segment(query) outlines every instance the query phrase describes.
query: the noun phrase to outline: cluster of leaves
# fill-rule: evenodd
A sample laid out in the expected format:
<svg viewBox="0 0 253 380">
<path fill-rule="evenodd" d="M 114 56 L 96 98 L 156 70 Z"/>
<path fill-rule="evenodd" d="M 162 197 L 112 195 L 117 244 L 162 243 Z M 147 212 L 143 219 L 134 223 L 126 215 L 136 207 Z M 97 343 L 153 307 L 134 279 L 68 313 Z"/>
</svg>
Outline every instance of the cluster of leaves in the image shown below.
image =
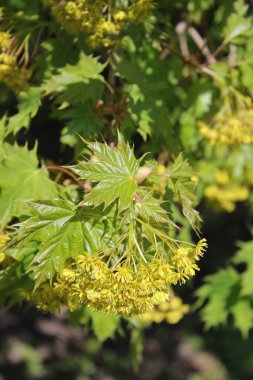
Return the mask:
<svg viewBox="0 0 253 380">
<path fill-rule="evenodd" d="M 159 225 L 174 226 L 167 213 L 161 206 L 161 201 L 152 196 L 152 187 L 149 191 L 137 185 L 136 178 L 142 160 L 135 159 L 132 149 L 121 140 L 116 149 L 96 142 L 87 144 L 94 156 L 95 162 L 89 161 L 82 161 L 72 169 L 81 179 L 96 183 L 95 187 L 91 189 L 78 206 L 60 189 L 57 192 L 55 183 L 48 178 L 43 168 L 36 168 L 36 161 L 32 160 L 34 153 L 24 148 L 12 147 L 16 150 L 20 149 L 21 153 L 18 158 L 22 168 L 20 175 L 25 178 L 24 187 L 28 192 L 23 193 L 22 189 L 14 181 L 13 186 L 9 186 L 8 172 L 15 170 L 10 159 L 2 162 L 2 168 L 6 170 L 5 181 L 2 185 L 2 196 L 7 198 L 9 203 L 3 214 L 3 222 L 8 222 L 12 216 L 19 217 L 24 214 L 24 208 L 31 217 L 19 224 L 11 245 L 21 249 L 35 241 L 41 243 L 40 247 L 33 260 L 32 269 L 38 284 L 48 279 L 52 280 L 56 272 L 61 272 L 67 259 L 85 253 L 92 254 L 105 251 L 116 247 L 118 239 L 122 243 L 124 239 L 135 240 L 134 234 L 139 239 L 155 235 L 170 247 L 174 239 L 165 236 L 167 229 L 159 231 Z M 170 174 L 170 181 L 175 183 L 184 199 L 189 202 L 185 188 L 187 184 L 184 175 L 178 177 L 179 167 Z M 141 231 L 133 230 L 138 220 L 138 214 L 141 219 L 142 227 Z M 186 177 L 190 169 L 184 161 L 182 172 Z M 193 212 L 188 204 L 189 220 L 192 223 L 191 216 Z M 11 158 L 15 163 L 17 157 L 10 150 Z M 124 226 L 133 226 L 131 227 L 124 234 Z M 181 157 L 175 162 L 182 166 Z M 30 201 L 24 206 L 24 198 Z M 48 187 L 48 194 L 44 191 Z M 10 191 L 13 198 L 8 195 Z M 42 200 L 29 200 L 39 198 Z M 21 181 L 18 176 L 17 181 Z M 18 193 L 14 192 L 15 188 Z M 30 181 L 26 183 L 26 179 Z"/>
</svg>

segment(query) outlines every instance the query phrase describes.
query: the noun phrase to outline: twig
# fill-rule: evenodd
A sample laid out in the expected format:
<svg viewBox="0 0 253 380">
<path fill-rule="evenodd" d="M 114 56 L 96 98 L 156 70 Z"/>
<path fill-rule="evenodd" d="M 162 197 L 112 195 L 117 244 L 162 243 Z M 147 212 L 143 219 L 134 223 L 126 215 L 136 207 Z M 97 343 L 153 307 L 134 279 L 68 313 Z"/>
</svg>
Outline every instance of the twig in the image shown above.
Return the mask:
<svg viewBox="0 0 253 380">
<path fill-rule="evenodd" d="M 221 79 L 218 74 L 217 74 L 212 70 L 205 66 L 199 66 L 199 72 L 202 73 L 208 74 L 210 76 L 214 79 L 217 80 Z"/>
<path fill-rule="evenodd" d="M 202 38 L 198 31 L 193 27 L 189 27 L 188 30 L 189 33 L 192 38 L 202 53 L 206 58 L 208 63 L 211 64 L 217 63 L 215 58 L 211 53 L 207 45 L 206 46 L 206 41 Z"/>
<path fill-rule="evenodd" d="M 216 49 L 213 53 L 213 56 L 216 57 L 218 56 L 216 55 L 220 55 L 219 54 L 225 46 L 226 44 L 225 39 Z"/>
<path fill-rule="evenodd" d="M 180 48 L 182 55 L 186 61 L 189 61 L 190 59 L 190 55 L 187 43 L 185 32 L 187 28 L 187 23 L 183 21 L 179 22 L 181 23 L 178 23 L 175 29 L 177 34 L 178 34 L 180 46 Z"/>
<path fill-rule="evenodd" d="M 232 44 L 231 45 L 230 43 L 229 48 L 228 63 L 230 67 L 235 67 L 236 65 L 236 61 L 237 49 L 236 45 Z"/>
<path fill-rule="evenodd" d="M 60 171 L 66 174 L 70 177 L 76 182 L 78 183 L 80 187 L 84 188 L 84 186 L 82 182 L 78 179 L 76 175 L 69 170 L 60 166 L 54 165 L 49 165 L 45 167 L 49 170 L 56 171 Z"/>
<path fill-rule="evenodd" d="M 114 90 L 112 86 L 105 80 L 104 82 L 106 86 L 110 93 L 111 94 L 113 95 L 114 94 Z"/>
</svg>

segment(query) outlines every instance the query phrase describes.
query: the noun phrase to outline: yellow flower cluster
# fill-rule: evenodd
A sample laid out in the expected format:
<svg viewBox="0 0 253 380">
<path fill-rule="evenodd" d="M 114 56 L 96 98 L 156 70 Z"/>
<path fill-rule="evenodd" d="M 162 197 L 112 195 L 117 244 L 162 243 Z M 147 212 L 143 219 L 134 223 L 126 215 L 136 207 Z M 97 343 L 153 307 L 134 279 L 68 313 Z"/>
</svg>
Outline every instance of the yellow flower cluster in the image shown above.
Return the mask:
<svg viewBox="0 0 253 380">
<path fill-rule="evenodd" d="M 201 121 L 198 124 L 199 129 L 204 138 L 210 141 L 210 143 L 215 145 L 222 144 L 231 146 L 235 145 L 244 144 L 249 144 L 253 143 L 253 102 L 249 97 L 245 97 L 241 95 L 239 100 L 233 110 L 231 110 L 231 107 L 226 107 L 219 113 L 215 115 L 212 119 L 209 124 Z"/>
<path fill-rule="evenodd" d="M 0 82 L 3 82 L 15 92 L 18 93 L 26 89 L 31 75 L 31 71 L 24 67 L 20 67 L 15 56 L 7 53 L 0 53 Z"/>
<path fill-rule="evenodd" d="M 7 51 L 10 47 L 11 46 L 12 38 L 9 32 L 0 32 L 0 48 L 2 52 L 3 52 Z"/>
<path fill-rule="evenodd" d="M 185 247 L 181 247 L 177 249 L 176 253 L 172 258 L 170 262 L 174 269 L 178 275 L 177 281 L 180 283 L 184 283 L 186 280 L 195 275 L 195 273 L 200 269 L 196 263 L 202 256 L 207 247 L 206 239 L 201 239 L 198 243 L 194 248 Z"/>
<path fill-rule="evenodd" d="M 28 301 L 32 304 L 36 305 L 36 307 L 40 310 L 44 312 L 58 312 L 64 305 L 64 300 L 60 298 L 59 294 L 58 293 L 49 283 L 45 283 L 40 286 L 40 287 L 33 291 L 29 291 L 23 288 L 19 289 L 19 293 L 20 295 L 24 300 Z"/>
<path fill-rule="evenodd" d="M 63 271 L 57 278 L 53 285 L 46 284 L 36 290 L 31 294 L 24 294 L 24 298 L 37 305 L 38 308 L 44 311 L 56 311 L 63 305 L 67 305 L 70 310 L 76 310 L 85 305 L 95 310 L 100 310 L 109 313 L 116 314 L 127 317 L 142 314 L 153 309 L 155 305 L 158 305 L 168 301 L 168 290 L 170 285 L 183 282 L 188 278 L 193 275 L 198 268 L 195 262 L 204 252 L 207 246 L 206 240 L 202 239 L 197 245 L 192 248 L 179 248 L 176 253 L 177 259 L 166 260 L 163 258 L 155 258 L 150 262 L 146 263 L 142 262 L 133 268 L 125 263 L 110 268 L 99 256 L 90 256 L 86 254 L 78 256 L 73 262 L 68 264 Z"/>
<path fill-rule="evenodd" d="M 120 32 L 129 22 L 139 22 L 143 20 L 153 7 L 153 0 L 134 0 L 130 1 L 128 6 L 121 8 L 114 6 L 111 1 L 103 0 L 63 0 L 52 5 L 52 14 L 61 25 L 71 34 L 77 34 L 81 32 L 89 33 L 88 39 L 91 46 L 96 47 L 100 45 L 107 47 L 115 43 Z"/>
<path fill-rule="evenodd" d="M 178 323 L 189 310 L 189 306 L 184 304 L 183 303 L 181 298 L 179 297 L 174 296 L 168 301 L 164 302 L 160 304 L 152 310 L 140 316 L 139 315 L 140 320 L 145 322 L 152 323 L 152 322 L 157 323 L 166 322 L 170 324 L 174 324 Z"/>
<path fill-rule="evenodd" d="M 216 172 L 214 176 L 215 184 L 207 186 L 204 193 L 205 197 L 219 210 L 220 209 L 224 210 L 228 212 L 233 212 L 236 206 L 236 202 L 240 202 L 244 201 L 248 199 L 250 194 L 248 186 L 235 183 L 231 180 L 227 171 L 222 170 Z"/>
<path fill-rule="evenodd" d="M 168 296 L 167 289 L 168 284 L 175 281 L 170 265 L 161 260 L 156 259 L 147 264 L 140 264 L 136 272 L 129 266 L 120 266 L 114 269 L 110 269 L 105 263 L 98 258 L 86 256 L 78 256 L 75 264 L 70 268 L 65 269 L 55 285 L 60 295 L 65 296 L 67 304 L 71 310 L 79 309 L 81 305 L 87 304 L 92 309 L 128 316 L 139 314 L 153 308 L 153 305 L 158 304 L 166 300 Z"/>
<path fill-rule="evenodd" d="M 26 67 L 20 65 L 18 61 L 17 55 L 19 55 L 15 53 L 15 47 L 16 43 L 15 41 L 15 37 L 8 32 L 4 31 L 0 31 L 0 82 L 3 82 L 15 92 L 18 93 L 21 91 L 26 89 L 28 84 L 28 80 L 30 79 L 31 73 Z"/>
</svg>

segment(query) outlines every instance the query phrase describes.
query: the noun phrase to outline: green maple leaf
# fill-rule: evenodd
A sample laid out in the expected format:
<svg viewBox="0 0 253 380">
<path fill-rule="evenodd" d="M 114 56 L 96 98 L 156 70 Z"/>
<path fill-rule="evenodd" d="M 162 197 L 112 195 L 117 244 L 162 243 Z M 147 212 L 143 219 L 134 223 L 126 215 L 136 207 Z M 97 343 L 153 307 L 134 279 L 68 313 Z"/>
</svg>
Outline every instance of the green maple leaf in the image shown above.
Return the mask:
<svg viewBox="0 0 253 380">
<path fill-rule="evenodd" d="M 17 303 L 21 303 L 23 300 L 21 294 L 16 290 L 22 288 L 31 288 L 32 281 L 28 276 L 24 274 L 24 269 L 20 263 L 15 263 L 10 266 L 4 269 L 0 270 L 0 303 L 1 307 L 6 307 L 6 306 L 10 307 Z"/>
<path fill-rule="evenodd" d="M 244 296 L 251 296 L 253 292 L 253 284 L 252 280 L 253 272 L 253 259 L 252 255 L 253 247 L 253 241 L 250 241 L 242 244 L 239 250 L 236 254 L 233 259 L 233 263 L 246 266 L 245 270 L 241 273 L 241 295 Z"/>
<path fill-rule="evenodd" d="M 55 233 L 73 216 L 75 205 L 71 202 L 61 199 L 55 199 L 52 201 L 48 200 L 44 201 L 29 201 L 28 207 L 30 207 L 32 216 L 24 222 L 19 225 L 20 227 L 15 237 L 15 241 L 20 244 L 17 246 L 23 246 L 31 241 L 36 240 L 40 242 L 46 241 L 56 234 Z"/>
<path fill-rule="evenodd" d="M 253 314 L 252 305 L 250 299 L 241 299 L 231 308 L 231 312 L 234 318 L 234 322 L 235 326 L 236 327 L 240 330 L 244 338 L 247 338 L 250 328 L 252 328 L 253 324 Z"/>
<path fill-rule="evenodd" d="M 7 249 L 3 252 L 7 255 L 6 256 L 14 260 L 10 260 L 9 265 L 5 268 L 0 268 L 0 306 L 11 306 L 17 303 L 22 303 L 22 297 L 20 293 L 17 289 L 24 288 L 32 289 L 33 282 L 32 279 L 26 272 L 33 258 L 37 248 L 36 244 L 29 244 L 21 250 L 15 249 Z"/>
<path fill-rule="evenodd" d="M 116 332 L 116 331 L 120 324 L 120 320 L 119 316 L 115 315 L 109 315 L 102 312 L 94 311 L 88 309 L 87 312 L 90 317 L 91 317 L 92 321 L 92 326 L 95 334 L 99 341 L 102 342 L 109 338 L 113 338 Z"/>
<path fill-rule="evenodd" d="M 50 180 L 46 168 L 38 168 L 39 164 L 36 153 L 36 149 L 29 151 L 27 147 L 20 147 L 16 145 L 12 146 L 8 144 L 3 144 L 3 156 L 0 165 L 0 227 L 4 227 L 14 216 L 18 217 L 25 213 L 25 204 L 24 200 L 29 199 L 48 199 L 57 196 L 57 188 L 54 182 Z"/>
<path fill-rule="evenodd" d="M 57 74 L 53 75 L 47 80 L 44 82 L 43 89 L 46 94 L 56 93 L 60 93 L 66 90 L 70 86 L 83 84 L 87 85 L 92 81 L 97 81 L 104 82 L 104 78 L 101 74 L 107 64 L 108 63 L 103 64 L 99 63 L 97 58 L 90 56 L 81 53 L 79 61 L 74 65 L 67 64 L 66 66 L 58 70 Z"/>
<path fill-rule="evenodd" d="M 78 138 L 77 133 L 82 137 L 86 138 L 97 135 L 97 133 L 101 130 L 103 126 L 100 119 L 95 115 L 90 108 L 83 104 L 80 103 L 69 109 L 64 110 L 59 113 L 59 118 L 64 120 L 68 120 L 65 127 L 62 132 L 61 141 L 70 145 L 76 146 L 78 142 Z"/>
<path fill-rule="evenodd" d="M 230 309 L 229 300 L 233 294 L 233 290 L 238 284 L 239 277 L 237 272 L 231 267 L 221 270 L 216 273 L 205 278 L 205 284 L 198 289 L 196 293 L 198 300 L 195 307 L 199 307 L 206 303 L 206 304 L 201 312 L 202 318 L 205 324 L 206 329 L 226 322 Z"/>
<path fill-rule="evenodd" d="M 67 259 L 84 253 L 85 252 L 92 253 L 106 248 L 106 239 L 107 235 L 105 231 L 106 224 L 100 221 L 101 215 L 100 210 L 85 208 L 85 210 L 77 209 L 75 204 L 69 201 L 61 199 L 56 199 L 52 201 L 34 201 L 30 203 L 34 215 L 21 224 L 13 241 L 14 246 L 22 247 L 32 241 L 37 241 L 41 243 L 38 251 L 33 260 L 30 270 L 34 273 L 37 285 L 48 279 L 52 280 L 56 272 L 61 272 Z"/>
<path fill-rule="evenodd" d="M 36 115 L 41 105 L 41 98 L 42 92 L 41 88 L 37 87 L 31 87 L 25 92 L 21 92 L 19 96 L 19 100 L 18 111 L 15 115 L 11 116 L 8 120 L 8 127 L 7 134 L 13 133 L 17 133 L 21 128 L 28 128 L 30 124 L 31 119 Z"/>
<path fill-rule="evenodd" d="M 182 211 L 184 215 L 188 220 L 195 231 L 199 232 L 201 221 L 202 221 L 198 211 L 194 209 L 194 205 L 198 202 L 193 192 L 193 184 L 191 179 L 194 173 L 188 162 L 184 160 L 181 154 L 180 154 L 174 163 L 172 167 L 172 172 L 169 177 L 169 185 L 182 205 Z"/>
<path fill-rule="evenodd" d="M 118 200 L 119 211 L 126 207 L 131 203 L 138 188 L 135 178 L 141 161 L 135 158 L 133 151 L 128 144 L 120 142 L 116 148 L 109 147 L 108 145 L 96 142 L 94 143 L 87 143 L 88 147 L 96 158 L 95 162 L 89 161 L 85 162 L 81 162 L 76 166 L 72 168 L 75 173 L 79 175 L 81 179 L 86 179 L 97 184 L 84 199 L 83 204 L 95 205 L 104 204 L 106 208 L 115 201 Z"/>
<path fill-rule="evenodd" d="M 140 214 L 143 218 L 144 219 L 149 222 L 155 222 L 159 224 L 164 224 L 171 223 L 173 222 L 169 219 L 168 214 L 161 206 L 161 201 L 155 198 L 149 193 L 145 193 L 141 192 L 142 197 L 140 201 L 136 203 L 136 206 Z"/>
</svg>

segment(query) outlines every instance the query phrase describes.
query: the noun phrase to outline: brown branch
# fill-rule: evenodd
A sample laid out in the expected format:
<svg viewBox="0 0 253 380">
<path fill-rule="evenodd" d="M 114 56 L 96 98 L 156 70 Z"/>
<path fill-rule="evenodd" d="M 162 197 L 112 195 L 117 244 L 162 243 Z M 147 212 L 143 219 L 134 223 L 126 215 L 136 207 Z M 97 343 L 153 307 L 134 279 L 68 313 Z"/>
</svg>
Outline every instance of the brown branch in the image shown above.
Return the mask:
<svg viewBox="0 0 253 380">
<path fill-rule="evenodd" d="M 80 181 L 76 175 L 69 170 L 60 166 L 54 165 L 49 165 L 45 167 L 49 170 L 55 171 L 59 171 L 66 174 L 70 177 L 76 182 L 78 183 L 80 187 L 84 188 L 84 184 Z"/>
<path fill-rule="evenodd" d="M 216 55 L 220 55 L 219 54 L 226 45 L 224 42 L 224 40 L 216 49 L 213 53 L 213 56 L 216 57 L 218 56 Z"/>
<path fill-rule="evenodd" d="M 202 54 L 206 57 L 208 64 L 212 64 L 216 63 L 216 59 L 214 57 L 211 53 L 207 45 L 206 46 L 206 41 L 202 38 L 198 31 L 193 27 L 189 27 L 188 30 L 188 32 L 200 50 Z"/>
<path fill-rule="evenodd" d="M 185 32 L 186 32 L 187 27 L 187 23 L 183 21 L 179 22 L 181 23 L 178 23 L 175 29 L 177 34 L 178 34 L 179 40 L 180 48 L 182 55 L 186 61 L 189 61 L 190 59 L 190 53 L 188 47 L 186 36 Z"/>
<path fill-rule="evenodd" d="M 219 75 L 214 72 L 214 71 L 203 65 L 201 66 L 199 66 L 199 72 L 202 73 L 206 74 L 212 77 L 213 79 L 218 80 L 220 79 Z"/>
<path fill-rule="evenodd" d="M 113 95 L 114 94 L 114 90 L 112 86 L 105 80 L 104 82 L 106 86 L 110 93 L 111 94 Z"/>
</svg>

